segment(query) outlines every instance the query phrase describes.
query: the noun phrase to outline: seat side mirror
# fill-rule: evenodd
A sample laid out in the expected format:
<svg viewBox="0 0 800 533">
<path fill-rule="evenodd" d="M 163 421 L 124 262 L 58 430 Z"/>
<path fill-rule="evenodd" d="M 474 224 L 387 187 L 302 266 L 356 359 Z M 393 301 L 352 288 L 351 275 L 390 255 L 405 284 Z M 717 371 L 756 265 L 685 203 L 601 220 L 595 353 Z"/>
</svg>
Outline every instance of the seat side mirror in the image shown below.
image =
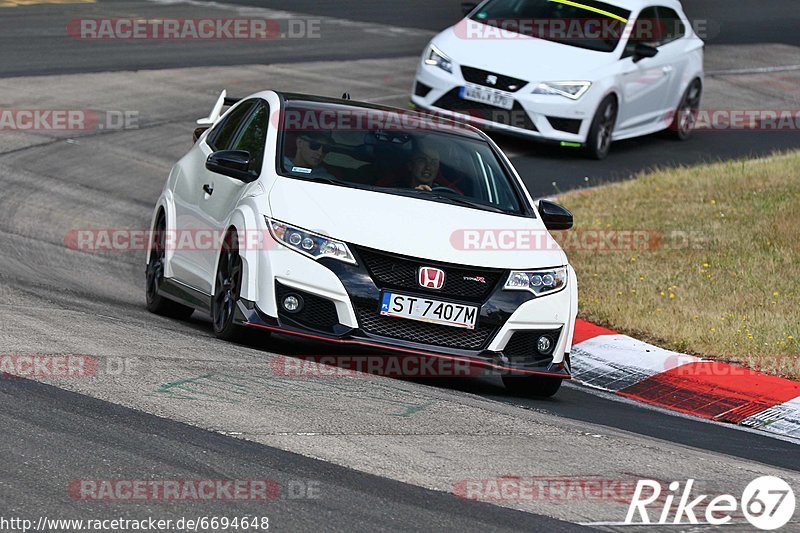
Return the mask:
<svg viewBox="0 0 800 533">
<path fill-rule="evenodd" d="M 637 63 L 643 59 L 655 57 L 660 51 L 655 47 L 641 43 L 637 43 L 634 50 L 633 57 L 633 62 Z"/>
<path fill-rule="evenodd" d="M 253 181 L 258 178 L 250 169 L 251 157 L 249 152 L 238 150 L 222 150 L 209 155 L 206 162 L 206 168 L 211 171 L 220 174 L 248 183 Z"/>
<path fill-rule="evenodd" d="M 573 216 L 571 212 L 559 204 L 545 200 L 540 200 L 538 210 L 545 227 L 549 230 L 567 230 L 573 228 Z"/>
</svg>

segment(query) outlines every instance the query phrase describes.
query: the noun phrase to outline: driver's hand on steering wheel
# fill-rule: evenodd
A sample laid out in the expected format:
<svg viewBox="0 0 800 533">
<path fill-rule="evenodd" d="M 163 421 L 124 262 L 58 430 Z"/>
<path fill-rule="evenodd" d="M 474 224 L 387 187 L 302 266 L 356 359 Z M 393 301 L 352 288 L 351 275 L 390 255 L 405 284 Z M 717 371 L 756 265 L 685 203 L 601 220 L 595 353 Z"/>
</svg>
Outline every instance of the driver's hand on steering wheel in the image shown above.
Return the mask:
<svg viewBox="0 0 800 533">
<path fill-rule="evenodd" d="M 432 189 L 429 185 L 421 184 L 414 188 L 417 190 L 432 191 Z"/>
</svg>

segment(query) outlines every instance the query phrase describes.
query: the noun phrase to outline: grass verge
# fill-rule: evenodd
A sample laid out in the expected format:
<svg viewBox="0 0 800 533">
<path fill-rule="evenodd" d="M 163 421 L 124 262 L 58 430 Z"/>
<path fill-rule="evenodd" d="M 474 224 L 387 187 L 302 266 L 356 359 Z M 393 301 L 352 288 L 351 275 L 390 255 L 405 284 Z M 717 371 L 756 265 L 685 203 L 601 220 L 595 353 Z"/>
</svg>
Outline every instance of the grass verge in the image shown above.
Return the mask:
<svg viewBox="0 0 800 533">
<path fill-rule="evenodd" d="M 562 242 L 579 278 L 580 317 L 663 347 L 747 366 L 765 372 L 800 380 L 800 190 L 800 151 L 765 158 L 658 171 L 641 175 L 637 179 L 562 196 L 559 201 L 575 214 L 576 228 L 555 237 Z M 640 237 L 624 243 L 620 230 L 630 230 Z M 609 246 L 609 235 L 616 235 L 617 241 Z"/>
</svg>

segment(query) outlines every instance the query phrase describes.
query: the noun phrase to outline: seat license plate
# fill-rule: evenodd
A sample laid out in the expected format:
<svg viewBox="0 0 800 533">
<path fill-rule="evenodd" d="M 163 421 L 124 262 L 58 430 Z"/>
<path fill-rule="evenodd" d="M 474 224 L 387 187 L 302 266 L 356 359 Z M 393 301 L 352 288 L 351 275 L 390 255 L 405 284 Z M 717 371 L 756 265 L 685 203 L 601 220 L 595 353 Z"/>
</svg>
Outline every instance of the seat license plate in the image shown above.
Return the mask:
<svg viewBox="0 0 800 533">
<path fill-rule="evenodd" d="M 512 96 L 499 90 L 478 86 L 470 85 L 466 85 L 460 89 L 460 96 L 462 99 L 482 103 L 509 110 L 513 108 L 514 104 L 514 100 Z"/>
</svg>

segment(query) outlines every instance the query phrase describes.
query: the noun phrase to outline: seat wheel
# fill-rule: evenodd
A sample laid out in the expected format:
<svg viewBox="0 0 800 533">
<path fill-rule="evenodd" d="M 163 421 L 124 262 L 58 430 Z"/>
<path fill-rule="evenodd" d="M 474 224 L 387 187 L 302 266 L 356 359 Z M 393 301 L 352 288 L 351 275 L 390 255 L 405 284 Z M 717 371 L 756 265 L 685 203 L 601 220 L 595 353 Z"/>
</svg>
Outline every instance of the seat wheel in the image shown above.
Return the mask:
<svg viewBox="0 0 800 533">
<path fill-rule="evenodd" d="M 669 130 L 672 137 L 678 140 L 687 140 L 692 134 L 696 125 L 699 108 L 702 95 L 702 86 L 700 80 L 694 79 L 685 92 L 678 107 L 675 112 Z"/>
<path fill-rule="evenodd" d="M 609 95 L 600 104 L 592 122 L 584 150 L 587 156 L 594 159 L 601 160 L 606 158 L 610 150 L 614 128 L 616 123 L 618 109 L 616 100 L 613 96 Z"/>
</svg>

